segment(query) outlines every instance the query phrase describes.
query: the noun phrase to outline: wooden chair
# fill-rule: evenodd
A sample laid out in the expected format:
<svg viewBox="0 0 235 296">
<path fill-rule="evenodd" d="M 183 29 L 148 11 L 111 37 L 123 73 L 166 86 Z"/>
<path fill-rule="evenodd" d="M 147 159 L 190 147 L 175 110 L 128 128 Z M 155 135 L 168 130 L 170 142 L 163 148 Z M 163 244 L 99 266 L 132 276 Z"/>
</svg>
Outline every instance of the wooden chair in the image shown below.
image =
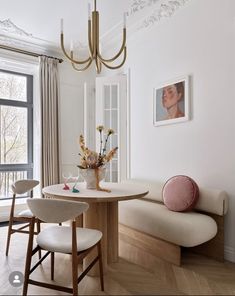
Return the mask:
<svg viewBox="0 0 235 296">
<path fill-rule="evenodd" d="M 16 195 L 19 194 L 23 194 L 27 192 L 30 192 L 30 196 L 32 199 L 33 195 L 33 188 L 37 186 L 40 182 L 36 180 L 17 180 L 12 186 L 13 195 L 11 208 L 9 222 L 8 234 L 7 238 L 6 251 L 6 256 L 8 256 L 9 249 L 11 236 L 14 233 L 20 233 L 29 234 L 29 230 L 25 230 L 25 228 L 29 227 L 31 220 L 33 216 L 32 212 L 28 209 L 21 212 L 15 215 L 15 205 Z M 27 223 L 27 224 L 21 227 L 17 228 L 13 228 L 13 223 L 15 222 L 20 222 Z M 36 221 L 37 229 L 35 233 L 37 235 L 40 231 L 40 223 L 37 219 Z"/>
<path fill-rule="evenodd" d="M 75 219 L 89 208 L 88 203 L 51 199 L 28 199 L 27 203 L 33 214 L 43 222 L 52 223 L 61 223 L 72 219 L 72 226 L 50 226 L 41 231 L 37 237 L 37 246 L 33 249 L 34 228 L 35 218 L 33 218 L 30 224 L 30 232 L 28 244 L 28 249 L 26 259 L 24 280 L 23 295 L 27 296 L 28 284 L 29 284 L 73 294 L 74 296 L 78 294 L 78 284 L 92 267 L 99 261 L 100 278 L 101 290 L 104 291 L 102 257 L 101 244 L 102 232 L 93 229 L 81 228 L 76 227 Z M 37 281 L 30 279 L 30 275 L 48 255 L 51 255 L 51 280 L 54 280 L 54 254 L 55 252 L 72 255 L 72 288 Z M 78 278 L 78 265 L 94 248 L 97 248 L 97 256 L 83 272 Z M 31 268 L 31 264 L 32 256 L 40 250 L 45 250 L 46 254 Z"/>
</svg>

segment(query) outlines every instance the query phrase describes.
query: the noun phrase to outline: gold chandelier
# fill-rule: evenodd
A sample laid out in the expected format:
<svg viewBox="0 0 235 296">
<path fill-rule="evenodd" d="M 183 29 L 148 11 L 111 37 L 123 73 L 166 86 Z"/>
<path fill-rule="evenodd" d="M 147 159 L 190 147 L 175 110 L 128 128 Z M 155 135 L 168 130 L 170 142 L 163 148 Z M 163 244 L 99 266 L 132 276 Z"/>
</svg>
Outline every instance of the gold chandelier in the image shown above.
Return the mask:
<svg viewBox="0 0 235 296">
<path fill-rule="evenodd" d="M 91 15 L 91 8 L 89 3 L 88 6 L 88 37 L 89 53 L 90 53 L 88 58 L 84 60 L 78 60 L 74 58 L 73 42 L 71 42 L 70 50 L 70 54 L 67 53 L 65 49 L 64 42 L 63 23 L 63 19 L 61 19 L 61 47 L 64 54 L 71 62 L 74 69 L 80 72 L 85 70 L 89 68 L 93 61 L 95 61 L 96 69 L 98 74 L 101 72 L 102 64 L 106 67 L 110 69 L 117 69 L 123 66 L 126 60 L 126 14 L 124 13 L 123 39 L 121 47 L 119 51 L 114 57 L 110 59 L 106 59 L 101 56 L 99 42 L 99 13 L 96 8 L 96 0 L 94 0 L 94 10 Z M 109 65 L 122 55 L 123 53 L 123 58 L 122 62 L 118 65 Z"/>
</svg>

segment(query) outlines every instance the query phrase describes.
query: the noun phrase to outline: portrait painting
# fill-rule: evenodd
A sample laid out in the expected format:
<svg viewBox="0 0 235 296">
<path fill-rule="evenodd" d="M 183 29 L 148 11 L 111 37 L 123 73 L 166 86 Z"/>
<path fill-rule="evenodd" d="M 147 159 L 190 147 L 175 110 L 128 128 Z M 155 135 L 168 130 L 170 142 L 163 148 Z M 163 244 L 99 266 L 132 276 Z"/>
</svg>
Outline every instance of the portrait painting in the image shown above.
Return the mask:
<svg viewBox="0 0 235 296">
<path fill-rule="evenodd" d="M 186 121 L 189 119 L 189 77 L 185 76 L 177 79 L 166 82 L 155 88 L 154 87 L 153 106 L 153 120 L 154 126 L 158 126 Z"/>
</svg>

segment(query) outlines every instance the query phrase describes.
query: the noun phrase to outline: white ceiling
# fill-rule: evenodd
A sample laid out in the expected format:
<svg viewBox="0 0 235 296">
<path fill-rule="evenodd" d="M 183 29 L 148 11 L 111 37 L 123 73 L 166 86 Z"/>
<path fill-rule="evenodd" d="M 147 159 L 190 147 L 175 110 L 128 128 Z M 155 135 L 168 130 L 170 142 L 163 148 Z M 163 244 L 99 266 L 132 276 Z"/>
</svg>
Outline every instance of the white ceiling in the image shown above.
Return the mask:
<svg viewBox="0 0 235 296">
<path fill-rule="evenodd" d="M 30 48 L 43 51 L 60 51 L 60 18 L 64 19 L 65 44 L 68 49 L 71 40 L 73 40 L 75 47 L 86 47 L 87 41 L 88 2 L 93 5 L 93 0 L 0 0 L 0 43 L 17 47 Z M 100 39 L 105 48 L 113 42 L 121 42 L 122 35 L 123 17 L 124 12 L 128 12 L 127 25 L 127 36 L 133 36 L 133 33 L 141 29 L 151 26 L 163 18 L 169 17 L 191 0 L 97 0 L 97 9 L 100 14 Z"/>
<path fill-rule="evenodd" d="M 93 0 L 83 0 L 0 0 L 0 20 L 10 19 L 14 24 L 28 33 L 30 33 L 35 37 L 52 42 L 58 46 L 60 41 L 60 19 L 64 17 L 64 28 L 67 44 L 71 38 L 78 43 L 78 41 L 84 44 L 87 44 L 87 30 L 88 8 L 88 1 L 93 5 Z M 101 36 L 117 24 L 123 21 L 123 13 L 128 10 L 131 0 L 97 0 L 97 8 L 100 14 L 100 34 Z"/>
</svg>

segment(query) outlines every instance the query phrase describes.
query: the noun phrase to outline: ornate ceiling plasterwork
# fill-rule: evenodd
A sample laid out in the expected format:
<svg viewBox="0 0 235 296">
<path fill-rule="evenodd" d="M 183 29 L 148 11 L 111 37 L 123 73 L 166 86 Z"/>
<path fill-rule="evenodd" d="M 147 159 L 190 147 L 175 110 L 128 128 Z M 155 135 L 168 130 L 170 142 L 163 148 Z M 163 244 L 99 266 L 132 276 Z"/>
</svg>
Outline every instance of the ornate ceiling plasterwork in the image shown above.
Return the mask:
<svg viewBox="0 0 235 296">
<path fill-rule="evenodd" d="M 29 49 L 40 53 L 45 53 L 49 50 L 57 53 L 57 49 L 56 45 L 51 42 L 35 37 L 33 34 L 26 31 L 21 28 L 15 24 L 14 23 L 14 22 L 9 19 L 4 19 L 6 20 L 0 20 L 0 43 L 8 46 L 25 49 Z"/>
<path fill-rule="evenodd" d="M 14 24 L 10 19 L 5 19 L 7 20 L 0 21 L 0 31 L 4 33 L 13 34 L 21 36 L 34 38 L 32 34 L 30 33 L 28 33 Z"/>
<path fill-rule="evenodd" d="M 129 17 L 130 17 L 141 12 L 142 11 L 144 16 L 138 26 L 138 30 L 151 26 L 158 22 L 163 18 L 170 17 L 179 9 L 184 6 L 187 2 L 192 1 L 190 0 L 133 0 L 130 9 L 128 13 Z M 148 7 L 148 12 L 147 13 L 147 9 Z M 146 9 L 146 13 L 144 13 L 145 11 Z M 151 10 L 149 10 L 150 7 Z"/>
<path fill-rule="evenodd" d="M 158 0 L 133 0 L 130 7 L 129 14 L 130 15 L 131 15 L 139 11 L 140 11 L 145 8 L 153 5 L 157 3 L 158 2 L 160 1 Z"/>
</svg>

